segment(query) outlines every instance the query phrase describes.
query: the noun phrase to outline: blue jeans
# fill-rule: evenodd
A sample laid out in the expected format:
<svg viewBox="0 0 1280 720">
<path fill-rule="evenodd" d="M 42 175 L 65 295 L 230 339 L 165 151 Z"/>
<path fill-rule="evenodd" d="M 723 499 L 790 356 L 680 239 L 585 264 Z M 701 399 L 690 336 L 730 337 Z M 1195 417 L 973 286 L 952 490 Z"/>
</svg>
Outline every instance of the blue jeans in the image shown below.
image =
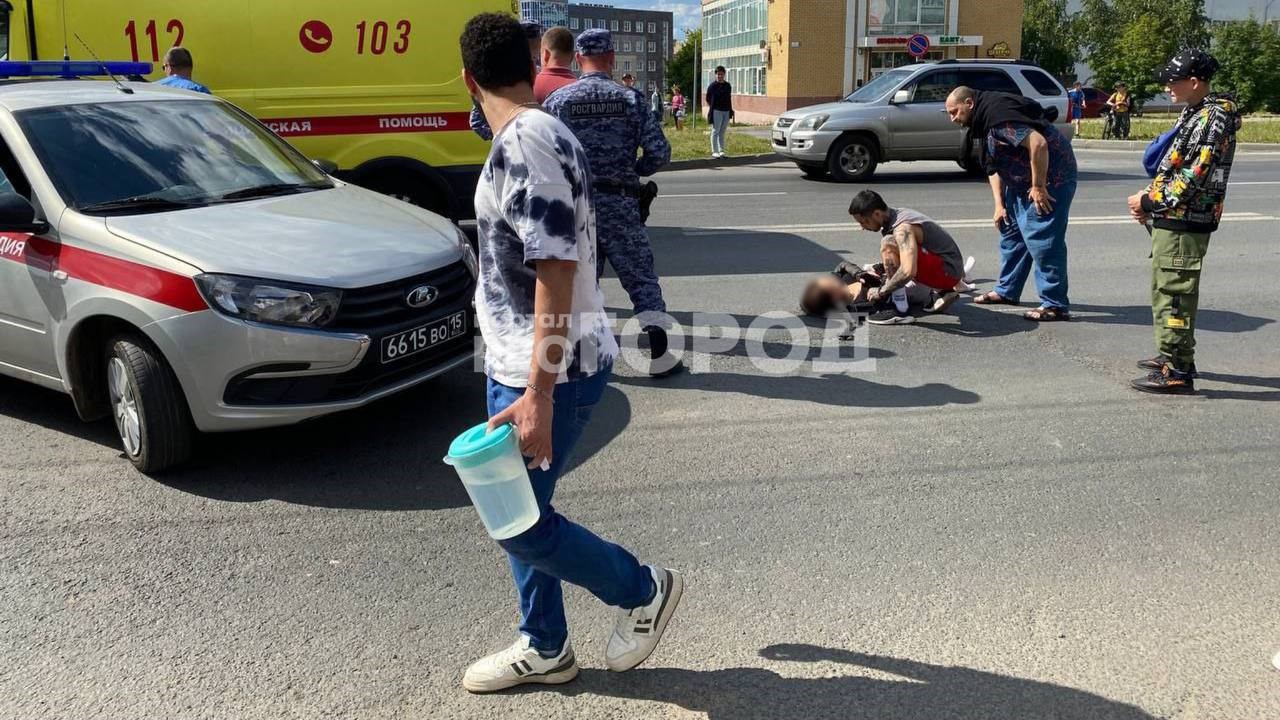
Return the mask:
<svg viewBox="0 0 1280 720">
<path fill-rule="evenodd" d="M 1076 188 L 1075 181 L 1049 188 L 1049 194 L 1054 198 L 1053 211 L 1047 215 L 1040 215 L 1026 193 L 1006 187 L 1004 195 L 1005 206 L 1011 221 L 1002 227 L 1000 242 L 1001 261 L 999 278 L 993 292 L 1015 301 L 1020 299 L 1026 280 L 1034 267 L 1036 285 L 1042 306 L 1069 311 L 1066 233 L 1070 208 Z"/>
<path fill-rule="evenodd" d="M 730 123 L 730 115 L 729 111 L 721 111 L 717 110 L 712 112 L 712 124 L 711 145 L 713 154 L 721 154 L 725 153 L 725 146 L 727 130 Z"/>
<path fill-rule="evenodd" d="M 549 471 L 529 470 L 529 478 L 542 515 L 536 524 L 526 532 L 498 543 L 507 553 L 520 600 L 522 619 L 520 632 L 531 639 L 531 645 L 545 655 L 558 653 L 568 636 L 561 585 L 562 580 L 584 588 L 609 605 L 630 609 L 647 604 L 656 592 L 650 572 L 626 549 L 604 540 L 560 515 L 550 504 L 555 485 L 608 382 L 612 367 L 605 367 L 589 378 L 558 384 L 553 392 L 552 461 Z M 489 378 L 487 388 L 488 413 L 491 417 L 510 406 L 524 394 L 524 388 L 505 386 Z"/>
</svg>

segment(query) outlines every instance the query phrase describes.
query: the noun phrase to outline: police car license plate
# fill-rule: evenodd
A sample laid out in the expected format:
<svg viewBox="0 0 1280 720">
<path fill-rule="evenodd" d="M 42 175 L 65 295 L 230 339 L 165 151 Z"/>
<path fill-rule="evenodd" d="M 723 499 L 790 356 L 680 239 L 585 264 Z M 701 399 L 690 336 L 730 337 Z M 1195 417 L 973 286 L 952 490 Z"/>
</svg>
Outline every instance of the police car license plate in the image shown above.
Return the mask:
<svg viewBox="0 0 1280 720">
<path fill-rule="evenodd" d="M 467 330 L 467 322 L 466 311 L 461 311 L 428 324 L 388 336 L 382 339 L 381 348 L 381 362 L 385 364 L 419 353 L 464 335 Z"/>
</svg>

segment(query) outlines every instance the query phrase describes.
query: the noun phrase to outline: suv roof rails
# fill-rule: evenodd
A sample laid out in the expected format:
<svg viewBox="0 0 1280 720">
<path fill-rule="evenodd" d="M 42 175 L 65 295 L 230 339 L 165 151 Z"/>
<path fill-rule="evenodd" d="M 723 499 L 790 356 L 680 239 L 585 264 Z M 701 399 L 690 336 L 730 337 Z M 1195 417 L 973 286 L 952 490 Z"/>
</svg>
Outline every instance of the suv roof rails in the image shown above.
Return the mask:
<svg viewBox="0 0 1280 720">
<path fill-rule="evenodd" d="M 949 58 L 940 60 L 935 63 L 939 65 L 950 64 L 995 64 L 1016 65 L 1040 68 L 1039 64 L 1033 61 L 1021 59 L 969 58 Z"/>
</svg>

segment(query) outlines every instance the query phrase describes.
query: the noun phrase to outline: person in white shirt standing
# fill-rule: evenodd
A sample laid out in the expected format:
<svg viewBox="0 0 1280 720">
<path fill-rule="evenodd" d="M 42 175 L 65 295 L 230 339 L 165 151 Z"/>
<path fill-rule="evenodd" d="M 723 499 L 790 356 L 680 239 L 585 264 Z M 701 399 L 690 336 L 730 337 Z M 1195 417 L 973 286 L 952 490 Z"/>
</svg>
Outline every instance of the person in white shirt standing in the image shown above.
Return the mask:
<svg viewBox="0 0 1280 720">
<path fill-rule="evenodd" d="M 490 427 L 514 423 L 542 516 L 530 530 L 498 543 L 507 552 L 520 599 L 521 637 L 511 646 L 474 663 L 465 673 L 462 686 L 470 692 L 492 692 L 528 683 L 560 684 L 579 675 L 564 612 L 561 581 L 577 584 L 620 611 L 606 649 L 606 665 L 613 671 L 631 670 L 652 655 L 684 591 L 679 572 L 641 565 L 628 550 L 602 539 L 558 513 L 550 504 L 557 480 L 607 384 L 618 349 L 607 317 L 596 273 L 597 242 L 588 161 L 574 135 L 555 118 L 540 111 L 533 95 L 534 68 L 519 23 L 509 15 L 489 12 L 470 19 L 461 37 L 464 82 L 494 131 L 494 142 L 476 190 L 475 206 L 479 238 L 479 284 L 476 294 L 478 323 L 486 345 L 485 366 Z"/>
</svg>

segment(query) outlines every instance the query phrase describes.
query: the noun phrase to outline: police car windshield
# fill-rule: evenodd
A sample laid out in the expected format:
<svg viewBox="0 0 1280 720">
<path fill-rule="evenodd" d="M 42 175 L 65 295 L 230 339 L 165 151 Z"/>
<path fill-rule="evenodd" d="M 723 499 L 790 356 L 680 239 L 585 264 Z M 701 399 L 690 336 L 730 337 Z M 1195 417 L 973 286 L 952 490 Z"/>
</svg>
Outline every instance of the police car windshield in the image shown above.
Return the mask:
<svg viewBox="0 0 1280 720">
<path fill-rule="evenodd" d="M 846 98 L 845 102 L 865 103 L 874 101 L 885 95 L 888 91 L 906 79 L 913 71 L 909 69 L 900 69 L 884 73 L 873 79 Z"/>
<path fill-rule="evenodd" d="M 295 150 L 232 106 L 220 102 L 165 100 L 59 106 L 22 111 L 14 114 L 49 176 L 68 205 L 89 214 L 139 214 L 333 187 L 326 175 Z"/>
</svg>

